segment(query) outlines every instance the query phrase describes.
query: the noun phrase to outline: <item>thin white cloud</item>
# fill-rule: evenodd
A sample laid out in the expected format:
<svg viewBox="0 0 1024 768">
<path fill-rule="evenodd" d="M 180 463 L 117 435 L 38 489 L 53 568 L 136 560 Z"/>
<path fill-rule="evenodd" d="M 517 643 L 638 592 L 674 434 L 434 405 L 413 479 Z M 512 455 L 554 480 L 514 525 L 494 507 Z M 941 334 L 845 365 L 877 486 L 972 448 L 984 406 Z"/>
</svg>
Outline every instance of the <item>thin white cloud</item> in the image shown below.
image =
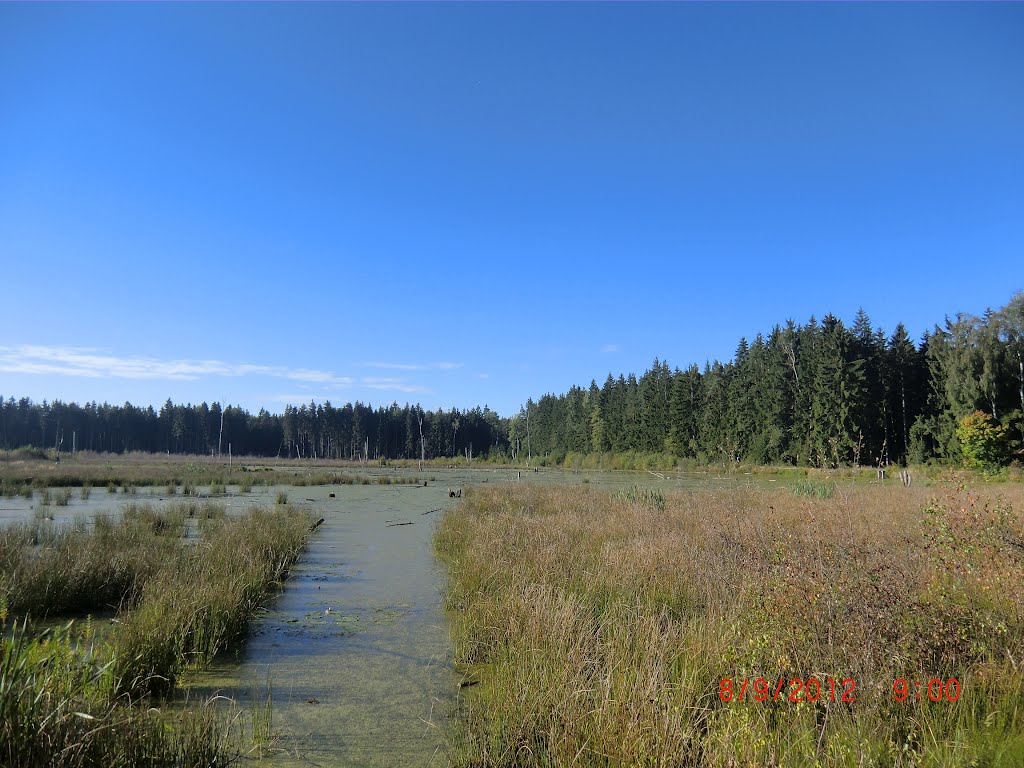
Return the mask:
<svg viewBox="0 0 1024 768">
<path fill-rule="evenodd" d="M 453 370 L 463 367 L 464 363 L 441 361 L 443 362 L 421 363 L 379 362 L 369 362 L 364 364 L 366 367 L 384 369 L 411 371 L 436 370 Z"/>
<path fill-rule="evenodd" d="M 490 374 L 485 372 L 483 373 L 478 373 L 476 374 L 476 378 L 481 379 L 488 379 L 490 376 Z"/>
<path fill-rule="evenodd" d="M 271 402 L 299 406 L 307 404 L 311 401 L 322 403 L 332 399 L 330 395 L 324 394 L 317 394 L 303 393 L 301 394 L 287 394 L 273 395 L 262 398 Z"/>
<path fill-rule="evenodd" d="M 610 354 L 619 352 L 620 348 L 618 344 L 613 343 L 609 343 L 602 346 L 600 350 L 602 354 Z"/>
<path fill-rule="evenodd" d="M 113 355 L 91 348 L 31 345 L 0 347 L 0 372 L 27 374 L 44 374 L 91 378 L 114 378 L 140 380 L 167 380 L 190 381 L 205 377 L 222 377 L 267 376 L 340 388 L 351 386 L 354 380 L 350 377 L 336 376 L 334 372 L 228 362 L 216 360 L 192 360 L 186 359 L 166 360 L 149 357 L 125 357 Z"/>
<path fill-rule="evenodd" d="M 285 378 L 296 381 L 329 384 L 336 386 L 348 386 L 352 384 L 354 380 L 350 377 L 337 377 L 333 373 L 307 369 L 297 369 L 299 370 L 289 371 L 284 375 Z"/>
<path fill-rule="evenodd" d="M 361 380 L 361 384 L 367 388 L 385 391 L 394 391 L 411 394 L 419 394 L 431 392 L 428 388 L 418 385 L 407 383 L 405 380 L 391 377 L 366 377 Z"/>
</svg>

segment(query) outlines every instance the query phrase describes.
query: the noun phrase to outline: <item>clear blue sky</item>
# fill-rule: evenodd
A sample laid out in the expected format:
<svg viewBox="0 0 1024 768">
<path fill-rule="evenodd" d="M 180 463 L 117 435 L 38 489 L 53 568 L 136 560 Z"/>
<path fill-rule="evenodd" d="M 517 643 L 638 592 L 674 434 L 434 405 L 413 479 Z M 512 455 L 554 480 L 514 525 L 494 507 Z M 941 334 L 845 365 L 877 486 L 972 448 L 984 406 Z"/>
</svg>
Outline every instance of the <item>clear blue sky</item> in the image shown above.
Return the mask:
<svg viewBox="0 0 1024 768">
<path fill-rule="evenodd" d="M 1024 5 L 444 4 L 0 5 L 0 258 L 4 320 L 0 326 L 0 395 L 147 403 L 216 400 L 279 411 L 286 401 L 421 401 L 426 407 L 486 405 L 510 415 L 526 398 L 647 366 L 656 355 L 677 366 L 732 356 L 737 342 L 779 322 L 832 312 L 849 322 L 859 306 L 888 331 L 901 319 L 916 338 L 946 314 L 1001 306 L 1024 279 Z"/>
</svg>

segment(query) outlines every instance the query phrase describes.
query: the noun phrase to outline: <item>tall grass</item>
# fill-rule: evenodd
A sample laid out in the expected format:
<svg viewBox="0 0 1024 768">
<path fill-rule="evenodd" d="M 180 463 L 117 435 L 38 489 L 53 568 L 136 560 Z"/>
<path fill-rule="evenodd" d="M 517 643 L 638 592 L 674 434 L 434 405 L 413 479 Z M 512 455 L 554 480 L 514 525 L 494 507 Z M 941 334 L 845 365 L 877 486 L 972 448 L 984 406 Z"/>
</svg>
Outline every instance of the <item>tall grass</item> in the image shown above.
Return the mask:
<svg viewBox="0 0 1024 768">
<path fill-rule="evenodd" d="M 272 739 L 273 713 L 273 693 L 270 678 L 268 672 L 266 692 L 263 692 L 258 684 L 253 684 L 251 692 L 250 717 L 251 725 L 251 740 L 257 752 L 257 757 L 262 758 L 265 749 Z"/>
<path fill-rule="evenodd" d="M 103 649 L 90 637 L 72 636 L 68 629 L 59 629 L 33 639 L 22 624 L 0 635 L 0 764 L 7 766 L 46 766 L 76 768 L 88 766 L 206 766 L 228 764 L 236 752 L 229 715 L 210 706 L 179 712 L 170 718 L 146 707 L 132 706 L 130 701 L 117 695 L 118 683 Z"/>
<path fill-rule="evenodd" d="M 305 544 L 311 522 L 310 514 L 287 507 L 271 510 L 253 508 L 239 518 L 211 517 L 202 529 L 202 539 L 146 585 L 139 605 L 127 615 L 115 641 L 118 676 L 132 691 L 163 692 L 172 689 L 182 670 L 205 665 L 220 651 L 243 638 L 259 606 L 283 578 Z"/>
<path fill-rule="evenodd" d="M 664 509 L 609 493 L 519 485 L 478 489 L 441 520 L 434 546 L 450 567 L 448 603 L 456 661 L 465 674 L 480 682 L 464 694 L 453 762 L 460 766 L 626 765 L 739 766 L 1018 766 L 1024 761 L 1024 521 L 989 489 L 957 489 L 933 499 L 926 490 L 876 486 L 835 490 L 831 499 L 754 489 L 666 496 Z M 736 692 L 745 680 L 788 681 L 813 677 L 855 680 L 856 701 L 722 701 L 722 680 L 733 679 Z M 893 682 L 897 680 L 959 679 L 963 695 L 958 702 L 895 701 Z M 1018 510 L 1024 502 L 1024 488 L 1006 488 Z"/>
<path fill-rule="evenodd" d="M 792 491 L 794 495 L 822 499 L 829 499 L 833 497 L 837 487 L 835 481 L 826 481 L 807 479 L 799 479 L 793 486 Z"/>
<path fill-rule="evenodd" d="M 211 710 L 191 711 L 171 720 L 141 704 L 172 692 L 183 670 L 205 666 L 218 652 L 243 639 L 258 608 L 284 578 L 308 538 L 312 516 L 290 507 L 253 508 L 237 517 L 228 517 L 222 504 L 188 500 L 162 508 L 130 501 L 119 520 L 98 515 L 90 528 L 82 518 L 69 527 L 42 522 L 0 528 L 0 765 L 224 765 L 237 750 L 230 746 L 224 716 Z M 63 631 L 33 639 L 24 620 L 116 608 L 118 618 L 101 643 Z M 269 728 L 270 703 L 266 700 L 258 710 L 259 722 Z M 10 614 L 24 621 L 12 632 L 4 626 Z M 198 538 L 186 536 L 190 519 L 198 520 Z"/>
<path fill-rule="evenodd" d="M 0 528 L 0 593 L 14 615 L 32 614 L 35 619 L 72 612 L 113 611 L 124 605 L 132 605 L 138 599 L 142 586 L 181 548 L 177 538 L 184 531 L 184 517 L 174 510 L 157 511 L 148 505 L 128 504 L 121 522 L 97 515 L 90 530 L 83 522 L 59 527 L 40 522 Z"/>
<path fill-rule="evenodd" d="M 655 488 L 643 487 L 635 485 L 627 489 L 616 493 L 615 498 L 618 501 L 623 501 L 642 505 L 654 510 L 661 511 L 665 510 L 665 499 L 663 494 L 659 489 Z"/>
</svg>

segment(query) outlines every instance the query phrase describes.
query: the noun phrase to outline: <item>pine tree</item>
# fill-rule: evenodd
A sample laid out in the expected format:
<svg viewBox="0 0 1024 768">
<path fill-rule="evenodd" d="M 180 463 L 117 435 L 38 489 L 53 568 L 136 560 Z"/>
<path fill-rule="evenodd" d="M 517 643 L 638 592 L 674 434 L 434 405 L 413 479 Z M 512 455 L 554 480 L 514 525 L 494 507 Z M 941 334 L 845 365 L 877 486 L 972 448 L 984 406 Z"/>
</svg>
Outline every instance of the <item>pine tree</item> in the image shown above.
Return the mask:
<svg viewBox="0 0 1024 768">
<path fill-rule="evenodd" d="M 756 378 L 748 344 L 745 338 L 741 338 L 732 363 L 728 367 L 728 394 L 727 441 L 729 453 L 733 458 L 748 457 L 755 432 L 756 418 Z"/>
<path fill-rule="evenodd" d="M 854 372 L 850 370 L 848 355 L 849 338 L 841 322 L 832 315 L 827 315 L 823 320 L 820 345 L 814 369 L 813 397 L 811 410 L 810 445 L 814 463 L 819 466 L 837 466 L 850 454 L 854 447 L 851 431 L 851 383 L 856 381 Z"/>
<path fill-rule="evenodd" d="M 735 459 L 735 455 L 730 455 L 730 448 L 727 431 L 728 407 L 728 374 L 722 363 L 706 364 L 702 379 L 703 385 L 702 389 L 703 399 L 701 406 L 699 425 L 699 447 L 704 459 L 708 461 L 731 461 Z"/>
</svg>

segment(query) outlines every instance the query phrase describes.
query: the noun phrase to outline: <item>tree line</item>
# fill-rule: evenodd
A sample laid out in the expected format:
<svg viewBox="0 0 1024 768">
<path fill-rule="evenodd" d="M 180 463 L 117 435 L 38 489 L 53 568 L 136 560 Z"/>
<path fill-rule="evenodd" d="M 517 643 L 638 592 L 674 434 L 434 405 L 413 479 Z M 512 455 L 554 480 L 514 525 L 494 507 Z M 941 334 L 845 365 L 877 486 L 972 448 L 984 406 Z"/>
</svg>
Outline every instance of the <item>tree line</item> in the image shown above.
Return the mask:
<svg viewBox="0 0 1024 768">
<path fill-rule="evenodd" d="M 980 317 L 961 313 L 932 328 L 916 344 L 901 323 L 890 333 L 875 327 L 862 309 L 850 327 L 831 314 L 798 325 L 791 320 L 752 340 L 741 339 L 732 360 L 674 369 L 658 358 L 642 375 L 625 374 L 528 401 L 513 418 L 502 418 L 488 408 L 427 411 L 418 405 L 318 404 L 287 406 L 280 415 L 262 409 L 255 415 L 237 406 L 176 404 L 169 400 L 158 410 L 148 407 L 0 399 L 0 439 L 6 449 L 29 445 L 62 451 L 154 452 L 350 459 L 468 457 L 520 460 L 539 456 L 552 463 L 587 454 L 660 454 L 701 463 L 736 462 L 826 467 L 960 461 L 984 455 L 986 464 L 1005 463 L 1021 452 L 1024 423 L 1024 292 L 1017 292 L 1005 306 Z"/>
<path fill-rule="evenodd" d="M 936 326 L 916 344 L 901 323 L 889 334 L 873 325 L 861 309 L 850 328 L 832 314 L 798 325 L 791 320 L 750 341 L 741 338 L 732 361 L 673 369 L 657 358 L 643 375 L 609 375 L 602 385 L 574 386 L 566 393 L 528 401 L 508 425 L 511 451 L 561 462 L 570 454 L 615 453 L 663 453 L 700 463 L 737 462 L 818 466 L 906 464 L 936 460 L 953 463 L 963 459 L 964 419 L 980 411 L 981 421 L 1000 436 L 994 455 L 1009 461 L 1024 437 L 1024 293 L 1017 293 L 1005 307 L 978 317 L 962 313 Z"/>
<path fill-rule="evenodd" d="M 255 416 L 239 406 L 175 404 L 169 398 L 159 411 L 126 403 L 122 406 L 90 402 L 83 405 L 58 401 L 35 403 L 27 398 L 0 397 L 0 438 L 5 449 L 32 446 L 64 452 L 79 450 L 119 453 L 131 451 L 213 455 L 239 455 L 345 459 L 409 459 L 459 456 L 495 458 L 507 449 L 507 421 L 488 408 L 427 411 L 417 405 L 372 406 L 358 402 L 336 407 L 329 402 L 286 407 L 281 415 L 261 409 Z"/>
</svg>

